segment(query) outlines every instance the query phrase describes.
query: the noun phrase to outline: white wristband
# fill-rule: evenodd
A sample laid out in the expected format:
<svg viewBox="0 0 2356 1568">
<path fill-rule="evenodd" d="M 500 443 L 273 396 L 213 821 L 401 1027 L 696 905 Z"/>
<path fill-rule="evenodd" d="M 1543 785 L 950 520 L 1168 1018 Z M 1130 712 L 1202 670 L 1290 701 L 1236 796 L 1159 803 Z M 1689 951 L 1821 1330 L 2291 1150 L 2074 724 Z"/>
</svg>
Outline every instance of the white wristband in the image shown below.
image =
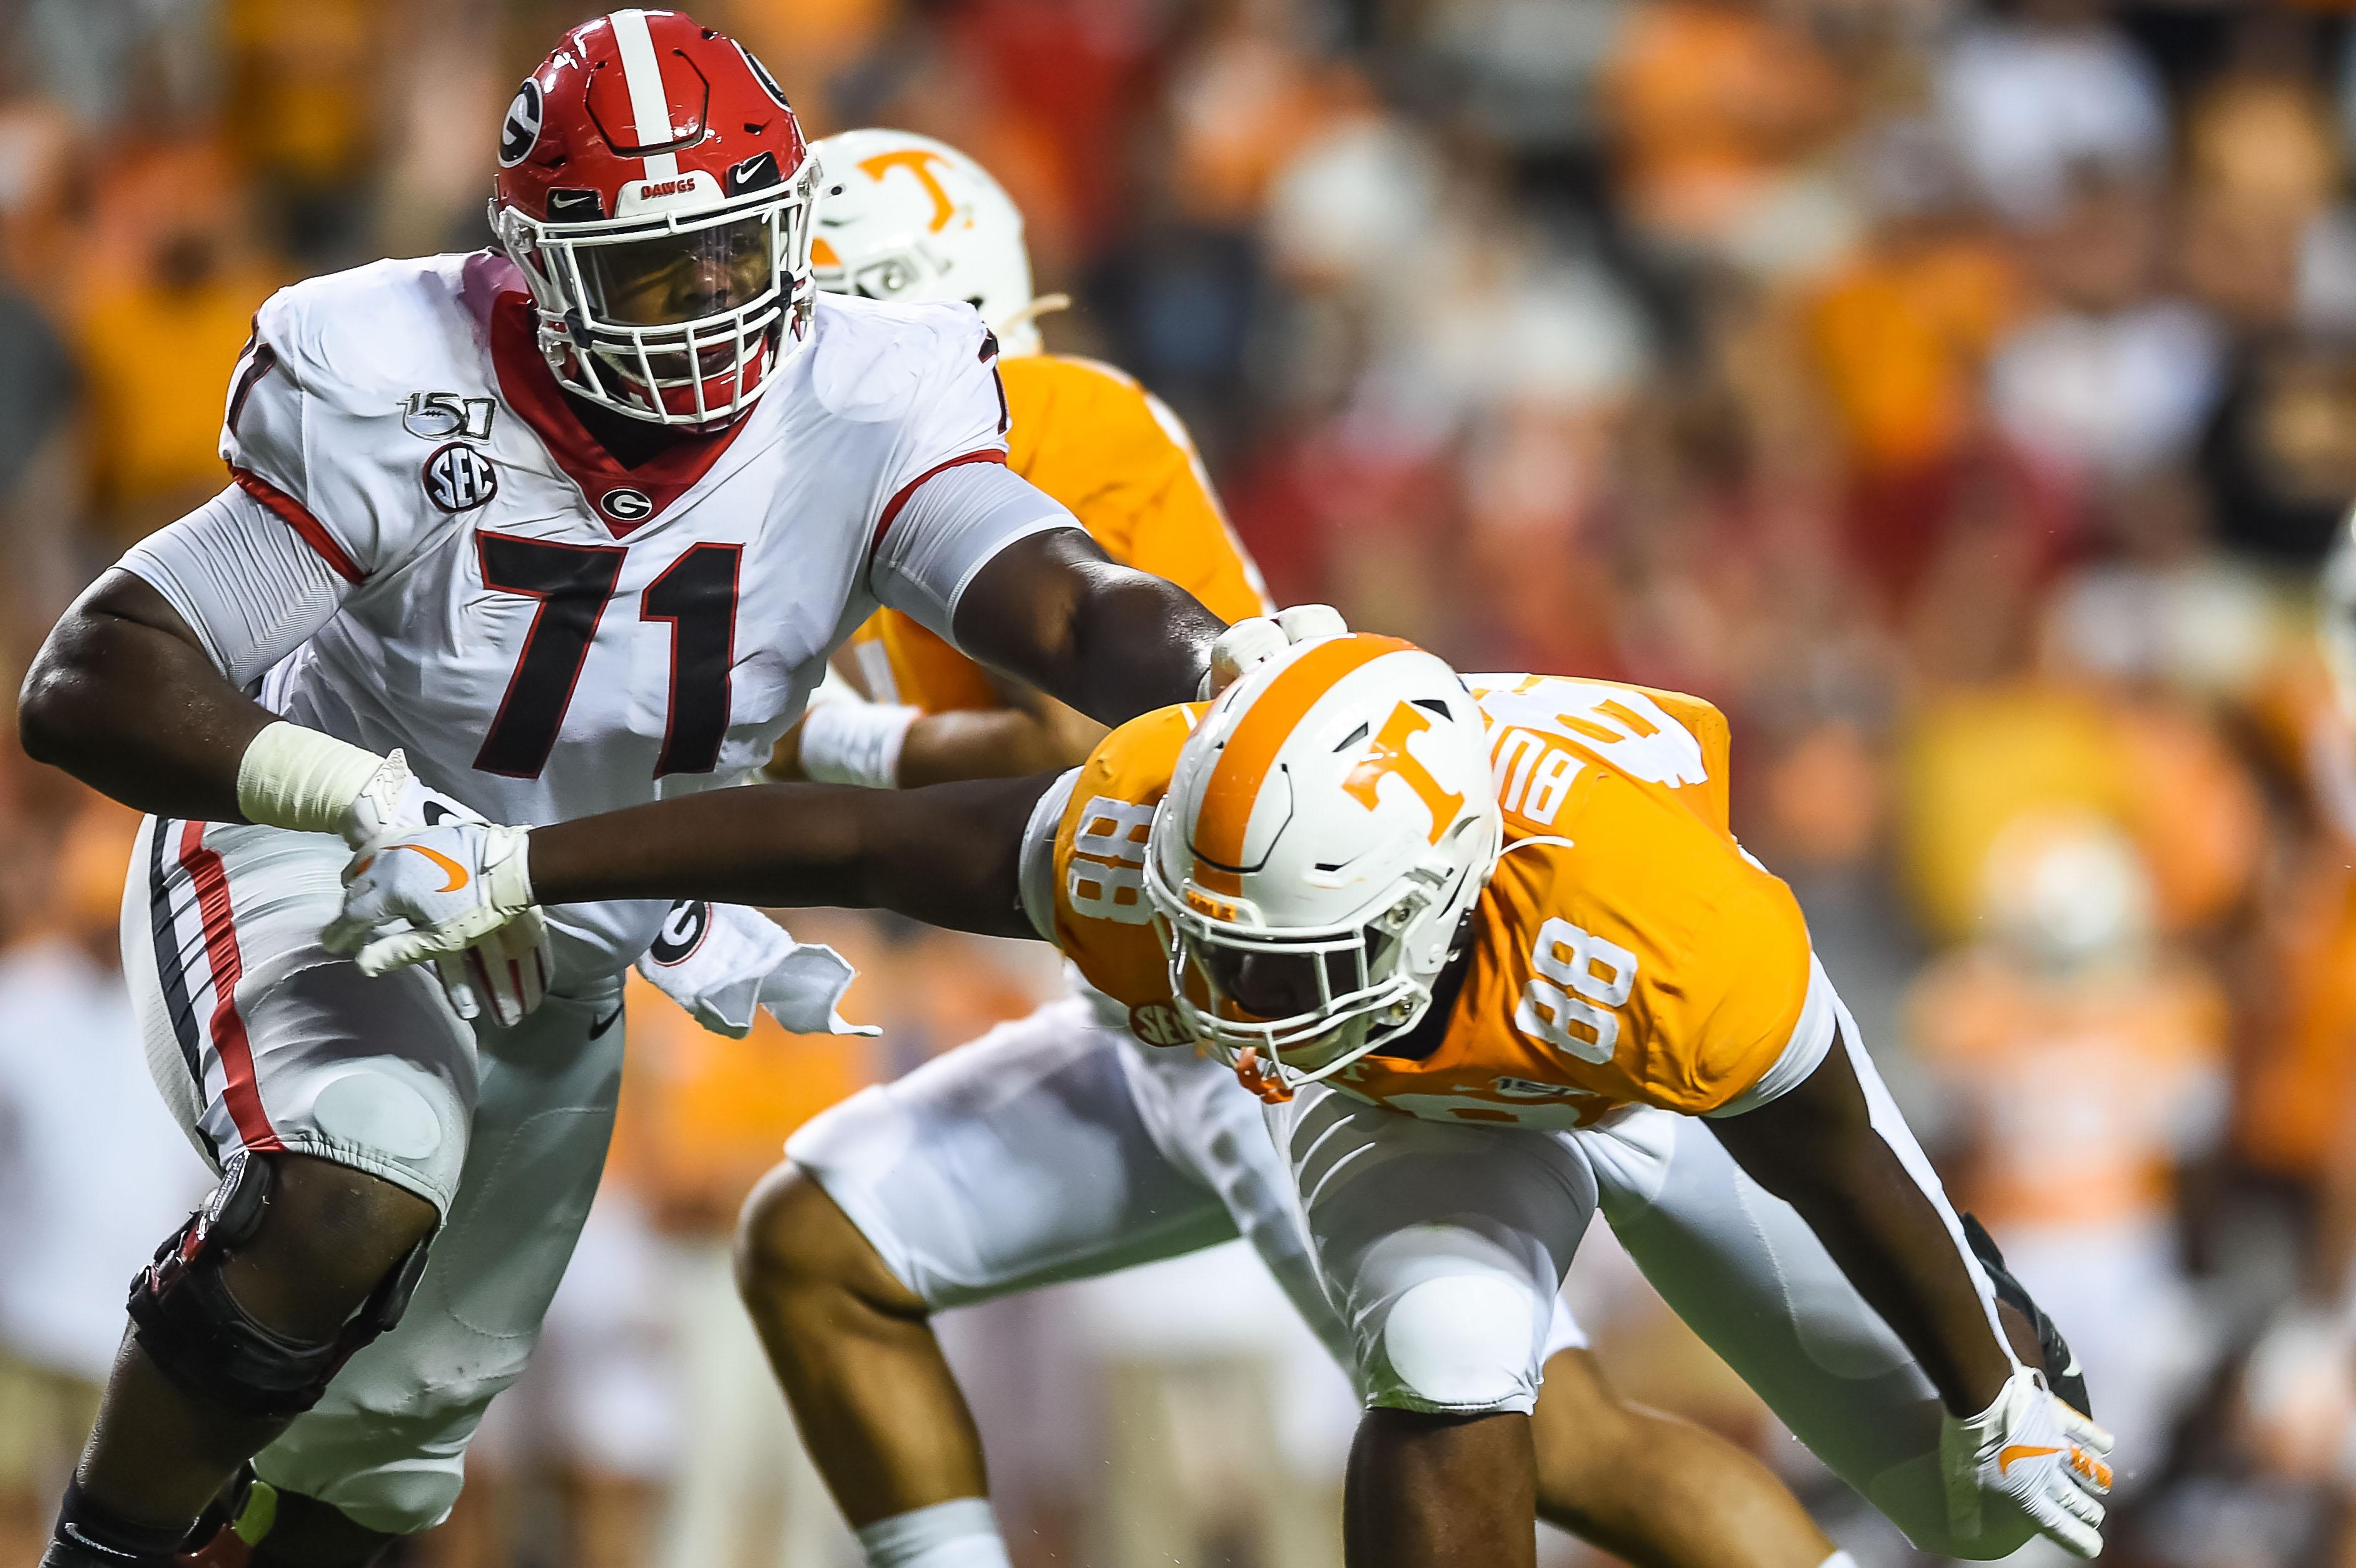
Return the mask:
<svg viewBox="0 0 2356 1568">
<path fill-rule="evenodd" d="M 251 822 L 303 831 L 337 833 L 347 812 L 388 759 L 315 730 L 281 720 L 271 723 L 256 735 L 241 757 L 237 786 L 239 808 Z"/>
<path fill-rule="evenodd" d="M 515 912 L 529 908 L 537 902 L 530 880 L 530 829 L 494 826 L 487 828 L 483 865 L 487 894 L 493 907 Z"/>
<path fill-rule="evenodd" d="M 874 788 L 897 788 L 899 758 L 907 732 L 923 710 L 907 706 L 841 699 L 809 709 L 801 723 L 800 763 L 803 774 L 815 781 Z"/>
</svg>

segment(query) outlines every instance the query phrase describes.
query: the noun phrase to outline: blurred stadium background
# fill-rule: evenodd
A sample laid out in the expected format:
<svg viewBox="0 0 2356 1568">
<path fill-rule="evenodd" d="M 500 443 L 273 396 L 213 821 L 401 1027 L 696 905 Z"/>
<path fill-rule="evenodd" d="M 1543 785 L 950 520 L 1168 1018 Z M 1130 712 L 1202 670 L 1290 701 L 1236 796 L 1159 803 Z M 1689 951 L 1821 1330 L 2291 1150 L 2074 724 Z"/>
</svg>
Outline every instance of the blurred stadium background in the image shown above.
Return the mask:
<svg viewBox="0 0 2356 1568">
<path fill-rule="evenodd" d="M 1591 673 L 1703 693 L 1735 718 L 1737 827 L 1802 894 L 1820 950 L 1964 1203 L 1983 1214 L 2080 1348 L 2130 1477 L 2111 1560 L 2172 1568 L 2356 1563 L 2356 1427 L 2344 1287 L 2356 1235 L 2356 739 L 2333 705 L 2313 637 L 2315 574 L 2356 485 L 2356 41 L 2336 7 L 2220 0 L 704 0 L 696 11 L 766 57 L 815 134 L 875 123 L 937 134 L 980 157 L 1025 207 L 1042 287 L 1073 293 L 1048 342 L 1129 368 L 1189 420 L 1280 602 L 1322 599 L 1472 667 Z M 535 0 L 0 0 L 0 647 L 16 668 L 63 603 L 126 544 L 216 490 L 221 390 L 254 306 L 279 283 L 374 257 L 480 245 L 495 129 L 516 79 L 588 5 Z M 533 1373 L 496 1408 L 461 1512 L 413 1553 L 436 1568 L 827 1568 L 851 1561 L 728 1292 L 725 1236 L 739 1199 L 803 1116 L 1025 1009 L 1058 981 L 1045 955 L 836 915 L 795 923 L 861 965 L 848 1012 L 886 1026 L 881 1040 L 720 1040 L 645 997 L 614 1171 Z M 1328 1565 L 1348 1401 L 1248 1261 L 1226 1253 L 966 1314 L 951 1328 L 988 1434 L 1001 1512 L 1023 1563 Z M 146 1085 L 111 950 L 129 820 L 8 745 L 0 773 L 0 1560 L 32 1562 L 113 1344 L 124 1282 L 204 1180 Z M 1571 1288 L 1622 1389 L 1755 1444 L 1875 1568 L 1912 1563 L 1652 1301 L 1598 1226 Z"/>
</svg>

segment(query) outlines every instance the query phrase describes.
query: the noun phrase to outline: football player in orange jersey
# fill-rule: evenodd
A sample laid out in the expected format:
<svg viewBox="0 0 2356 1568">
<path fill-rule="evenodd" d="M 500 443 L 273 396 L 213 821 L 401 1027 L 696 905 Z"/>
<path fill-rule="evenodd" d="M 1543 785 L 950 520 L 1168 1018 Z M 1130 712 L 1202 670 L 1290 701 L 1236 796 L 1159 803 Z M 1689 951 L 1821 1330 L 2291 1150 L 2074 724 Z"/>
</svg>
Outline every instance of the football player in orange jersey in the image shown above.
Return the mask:
<svg viewBox="0 0 2356 1568">
<path fill-rule="evenodd" d="M 1352 1565 L 1531 1563 L 1536 1477 L 1530 1424 L 1550 1302 L 1598 1202 L 1661 1293 L 1816 1453 L 1927 1551 L 1986 1560 L 2044 1533 L 2083 1557 L 2100 1552 L 2109 1438 L 2012 1349 L 1990 1281 L 1824 976 L 1790 891 L 1744 854 L 1727 828 L 1727 727 L 1706 702 L 1635 688 L 1523 675 L 1464 683 L 1436 658 L 1395 639 L 1344 635 L 1292 646 L 1243 675 L 1215 702 L 1167 709 L 1115 730 L 1080 769 L 904 793 L 742 790 L 530 831 L 447 824 L 357 863 L 337 941 L 375 970 L 456 950 L 543 899 L 696 896 L 755 903 L 884 906 L 940 925 L 1051 939 L 1151 1038 L 1192 1038 L 1218 1051 L 1269 1104 L 1268 1126 L 1292 1171 L 1297 1218 L 1328 1296 L 1346 1324 L 1369 1405 L 1351 1467 L 1344 1530 Z"/>
<path fill-rule="evenodd" d="M 1085 989 L 813 1120 L 746 1210 L 742 1259 L 747 1300 L 817 1462 L 877 1568 L 966 1568 L 1002 1563 L 975 1427 L 929 1322 L 935 1310 L 1246 1237 L 1312 1329 L 1346 1367 L 1355 1355 L 1287 1212 L 1290 1180 L 1226 1067 L 1205 1054 L 1147 1050 L 1129 1035 L 1126 1010 Z M 1042 351 L 1034 295 L 1019 210 L 984 170 L 953 147 L 904 132 L 862 129 L 824 139 L 814 151 L 827 171 L 813 261 L 820 287 L 896 301 L 960 299 L 977 305 L 1000 338 L 1013 471 L 1070 507 L 1111 558 L 1186 586 L 1215 613 L 1239 621 L 1267 609 L 1258 572 L 1235 539 L 1182 422 L 1157 398 L 1109 366 Z M 1539 1415 L 1539 1509 L 1545 1517 L 1654 1568 L 1819 1568 L 1835 1548 L 1763 1466 L 1708 1433 L 1612 1397 L 1577 1325 L 1558 1303 L 1546 1346 L 1547 1392 Z M 1106 731 L 1069 708 L 991 675 L 906 617 L 886 610 L 865 624 L 843 653 L 864 696 L 821 704 L 780 746 L 771 774 L 884 787 L 1032 773 L 1082 763 Z"/>
</svg>

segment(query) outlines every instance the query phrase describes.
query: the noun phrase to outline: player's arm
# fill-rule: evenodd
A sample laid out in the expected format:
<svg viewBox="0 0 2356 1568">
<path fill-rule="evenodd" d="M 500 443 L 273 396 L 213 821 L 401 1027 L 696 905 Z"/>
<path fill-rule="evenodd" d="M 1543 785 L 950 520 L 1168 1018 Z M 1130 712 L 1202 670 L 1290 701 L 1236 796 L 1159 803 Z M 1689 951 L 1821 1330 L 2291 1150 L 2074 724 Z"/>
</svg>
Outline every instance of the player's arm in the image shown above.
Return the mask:
<svg viewBox="0 0 2356 1568">
<path fill-rule="evenodd" d="M 1017 777 L 1080 764 L 1108 729 L 1051 697 L 1008 683 L 1001 707 L 926 713 L 910 707 L 841 697 L 821 705 L 814 702 L 806 719 L 779 741 L 766 773 L 776 782 L 811 780 L 881 788 L 911 788 L 965 779 Z"/>
<path fill-rule="evenodd" d="M 1056 775 L 966 782 L 905 792 L 816 784 L 778 784 L 718 791 L 533 829 L 529 837 L 530 891 L 543 904 L 639 898 L 699 898 L 771 908 L 829 907 L 884 909 L 932 924 L 996 935 L 1035 936 L 1021 903 L 1019 869 L 1025 824 Z"/>
<path fill-rule="evenodd" d="M 369 507 L 352 492 L 323 509 L 315 499 L 310 436 L 323 418 L 295 371 L 264 335 L 292 328 L 284 294 L 263 307 L 233 382 L 220 443 L 235 482 L 203 506 L 136 545 L 60 619 L 35 659 L 19 697 L 19 736 L 29 756 L 56 764 L 128 805 L 168 816 L 353 834 L 367 826 L 354 814 L 364 795 L 381 795 L 386 805 L 414 793 L 414 781 L 392 760 L 277 719 L 244 695 L 253 682 L 334 617 L 386 552 Z"/>
<path fill-rule="evenodd" d="M 1912 1353 L 1944 1404 L 1939 1455 L 1952 1527 L 1965 1541 L 1983 1532 L 1987 1509 L 2019 1509 L 2044 1533 L 2081 1557 L 2098 1554 L 2111 1471 L 2103 1457 L 2112 1445 L 2109 1435 L 2055 1395 L 2037 1374 L 2016 1365 L 1965 1260 L 1965 1244 L 1923 1185 L 1874 1125 L 1872 1106 L 1846 1051 L 1837 1042 L 1806 1080 L 1765 1104 L 1708 1124 L 1744 1170 L 1800 1212 L 1853 1285 Z"/>
<path fill-rule="evenodd" d="M 19 738 L 27 756 L 68 772 L 98 790 L 137 809 L 187 819 L 241 821 L 237 785 L 242 759 L 255 737 L 276 719 L 227 679 L 193 628 L 154 586 L 126 570 L 109 571 L 70 607 L 45 640 L 26 677 L 19 699 Z"/>
<path fill-rule="evenodd" d="M 1951 1411 L 1965 1415 L 1986 1408 L 2012 1373 L 2012 1364 L 1965 1264 L 1963 1248 L 1911 1171 L 1872 1125 L 1869 1104 L 1845 1051 L 1837 1043 L 1815 1072 L 1793 1090 L 1740 1115 L 1708 1119 L 1707 1124 L 1747 1173 L 1799 1211 L 1860 1292 L 1911 1349 Z"/>
<path fill-rule="evenodd" d="M 943 317 L 944 351 L 911 409 L 908 443 L 870 550 L 867 583 L 880 603 L 908 614 L 974 660 L 1025 682 L 1108 726 L 1198 696 L 1214 641 L 1226 624 L 1182 588 L 1148 573 L 1115 564 L 1066 507 L 1004 467 L 1007 404 L 997 377 L 995 342 L 969 313 Z"/>
<path fill-rule="evenodd" d="M 266 339 L 294 336 L 294 308 L 283 293 L 262 308 L 231 384 L 220 447 L 236 482 L 194 511 L 140 542 L 79 599 L 52 630 L 29 668 L 19 697 L 19 738 L 28 755 L 60 767 L 125 804 L 177 818 L 244 821 L 272 803 L 241 799 L 240 782 L 252 762 L 288 761 L 283 724 L 244 695 L 244 688 L 331 618 L 365 575 L 359 563 L 376 541 L 363 517 L 359 533 L 337 537 L 316 516 L 307 432 L 318 421 L 294 365 Z M 348 746 L 340 769 L 327 760 L 339 743 L 321 735 L 313 762 L 356 796 L 375 766 L 352 772 L 368 753 Z"/>
<path fill-rule="evenodd" d="M 907 788 L 962 779 L 1015 776 L 1076 766 L 1084 763 L 1108 729 L 1069 706 L 1042 693 L 1009 685 L 1003 708 L 951 711 L 920 716 L 910 727 L 899 762 L 899 786 Z"/>
<path fill-rule="evenodd" d="M 903 792 L 802 784 L 760 785 L 708 793 L 527 830 L 472 821 L 448 822 L 387 841 L 353 862 L 341 916 L 324 933 L 330 948 L 356 953 L 371 974 L 455 951 L 539 905 L 620 899 L 691 899 L 766 907 L 883 908 L 935 925 L 995 935 L 1036 936 L 1041 929 L 1024 911 L 1023 869 L 1049 843 L 1057 774 L 1018 780 L 975 781 Z"/>
<path fill-rule="evenodd" d="M 984 564 L 962 595 L 953 624 L 953 641 L 985 665 L 1007 672 L 1104 724 L 1116 724 L 1159 707 L 1195 699 L 1208 667 L 1210 645 L 1226 625 L 1191 595 L 1168 581 L 1114 563 L 1081 528 L 1058 528 L 1017 540 Z"/>
<path fill-rule="evenodd" d="M 55 626 L 30 667 L 19 698 L 19 737 L 28 755 L 63 769 L 137 809 L 194 820 L 251 821 L 309 831 L 362 833 L 367 826 L 355 812 L 369 796 L 391 811 L 420 787 L 394 760 L 277 719 L 245 694 L 254 681 L 336 615 L 362 574 L 306 516 L 313 533 L 299 531 L 279 508 L 301 505 L 249 473 L 202 507 L 137 544 Z"/>
</svg>

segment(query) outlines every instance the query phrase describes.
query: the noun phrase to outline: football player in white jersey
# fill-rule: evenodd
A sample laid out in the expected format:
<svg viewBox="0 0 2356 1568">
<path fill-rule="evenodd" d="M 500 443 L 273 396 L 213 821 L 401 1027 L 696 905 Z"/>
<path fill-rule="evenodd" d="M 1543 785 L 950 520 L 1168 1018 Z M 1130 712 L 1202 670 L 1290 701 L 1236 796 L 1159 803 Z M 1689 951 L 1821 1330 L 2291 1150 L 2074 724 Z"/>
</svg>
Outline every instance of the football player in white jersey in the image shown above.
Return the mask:
<svg viewBox="0 0 2356 1568">
<path fill-rule="evenodd" d="M 1066 511 L 1007 471 L 996 339 L 970 307 L 817 298 L 809 260 L 816 167 L 776 84 L 739 45 L 675 12 L 621 10 L 573 29 L 516 93 L 498 145 L 493 251 L 379 263 L 287 288 L 262 307 L 229 391 L 221 445 L 234 482 L 209 504 L 136 547 L 65 615 L 27 676 L 19 718 L 27 752 L 151 814 L 124 904 L 125 953 L 158 1087 L 222 1178 L 215 1195 L 133 1286 L 130 1332 L 46 1562 L 163 1565 L 185 1548 L 311 1568 L 359 1564 L 448 1511 L 480 1411 L 520 1370 L 597 1184 L 619 1077 L 621 977 L 662 923 L 662 901 L 572 907 L 494 936 L 434 974 L 371 983 L 320 945 L 350 846 L 450 815 L 539 823 L 728 784 L 767 757 L 843 638 L 881 603 L 1105 722 L 1194 694 L 1220 623 L 1178 588 L 1110 563 Z M 240 1533 L 198 1522 L 236 1509 Z"/>
<path fill-rule="evenodd" d="M 1258 1104 L 1213 1056 L 1141 1045 L 1121 1006 L 1085 987 L 887 1085 L 872 1088 L 811 1120 L 747 1207 L 739 1247 L 742 1287 L 809 1448 L 875 1568 L 1004 1568 L 1010 1559 L 989 1505 L 980 1439 L 930 1323 L 933 1312 L 1246 1238 L 1304 1319 L 1346 1369 L 1355 1359 L 1289 1215 L 1290 1178 L 1261 1125 Z M 967 299 L 984 313 L 1013 361 L 1005 377 L 1019 423 L 1013 462 L 1113 539 L 1151 543 L 1161 567 L 1230 614 L 1248 610 L 1218 592 L 1258 597 L 1248 561 L 1220 573 L 1237 553 L 1176 420 L 1107 367 L 1039 354 L 1035 300 L 1019 209 L 982 167 L 951 146 L 903 132 L 870 128 L 830 136 L 813 147 L 827 172 L 814 255 L 820 287 L 890 301 Z M 1535 1424 L 1540 1515 L 1652 1568 L 1820 1568 L 1835 1548 L 1766 1467 L 1709 1433 L 1613 1397 L 1577 1326 L 1558 1301 Z M 929 668 L 866 633 L 848 650 L 893 700 L 835 699 L 779 749 L 788 765 L 833 782 L 894 786 L 910 776 L 902 765 L 861 767 L 850 758 L 913 759 L 927 779 L 1013 775 L 1085 762 L 1097 739 L 1010 704 L 992 710 L 946 705 Z M 1279 620 L 1304 631 L 1321 624 L 1307 606 Z M 1087 466 L 1063 453 L 1095 438 Z M 1134 496 L 1184 492 L 1153 510 Z"/>
</svg>

